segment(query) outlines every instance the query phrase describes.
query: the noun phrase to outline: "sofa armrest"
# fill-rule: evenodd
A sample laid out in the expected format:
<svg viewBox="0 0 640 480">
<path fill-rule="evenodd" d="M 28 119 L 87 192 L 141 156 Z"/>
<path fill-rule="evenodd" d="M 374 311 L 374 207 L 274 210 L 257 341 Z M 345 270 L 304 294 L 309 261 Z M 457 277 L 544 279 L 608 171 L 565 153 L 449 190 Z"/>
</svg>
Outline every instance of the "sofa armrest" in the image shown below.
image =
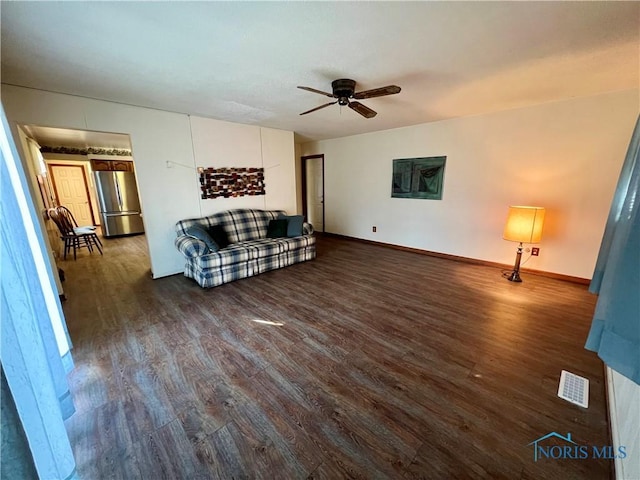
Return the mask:
<svg viewBox="0 0 640 480">
<path fill-rule="evenodd" d="M 313 228 L 312 224 L 308 223 L 309 222 L 304 222 L 303 225 L 303 235 L 308 235 L 313 234 L 314 231 Z"/>
<path fill-rule="evenodd" d="M 198 239 L 185 235 L 183 235 L 176 238 L 175 243 L 176 248 L 187 258 L 191 258 L 201 256 L 207 254 L 209 251 L 209 249 L 204 242 Z"/>
</svg>

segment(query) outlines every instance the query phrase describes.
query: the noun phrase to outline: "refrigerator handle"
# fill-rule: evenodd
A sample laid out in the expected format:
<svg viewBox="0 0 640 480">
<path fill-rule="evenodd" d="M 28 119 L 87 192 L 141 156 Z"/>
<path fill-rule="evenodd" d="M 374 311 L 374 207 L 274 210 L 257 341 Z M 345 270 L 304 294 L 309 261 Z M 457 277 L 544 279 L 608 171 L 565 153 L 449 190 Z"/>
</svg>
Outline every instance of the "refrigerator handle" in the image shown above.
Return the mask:
<svg viewBox="0 0 640 480">
<path fill-rule="evenodd" d="M 101 182 L 97 172 L 94 172 L 95 182 L 96 189 L 98 193 L 98 199 L 100 203 L 100 210 L 101 212 L 104 208 L 105 210 L 103 199 L 104 196 Z"/>
<path fill-rule="evenodd" d="M 123 207 L 123 203 L 122 201 L 120 188 L 118 179 L 116 175 L 114 173 L 114 178 L 115 182 L 116 192 L 118 200 L 118 203 L 119 205 L 121 211 Z"/>
</svg>

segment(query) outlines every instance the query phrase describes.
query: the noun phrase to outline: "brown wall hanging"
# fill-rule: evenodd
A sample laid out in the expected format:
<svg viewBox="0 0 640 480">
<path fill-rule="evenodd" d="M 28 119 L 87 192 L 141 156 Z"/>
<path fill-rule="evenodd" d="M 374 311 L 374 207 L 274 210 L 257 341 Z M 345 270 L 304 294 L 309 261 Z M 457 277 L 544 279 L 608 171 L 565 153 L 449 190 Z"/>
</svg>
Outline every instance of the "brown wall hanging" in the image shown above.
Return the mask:
<svg viewBox="0 0 640 480">
<path fill-rule="evenodd" d="M 203 199 L 224 197 L 224 198 L 261 195 L 265 195 L 264 172 L 264 168 L 199 168 L 201 191 L 201 198 Z"/>
</svg>

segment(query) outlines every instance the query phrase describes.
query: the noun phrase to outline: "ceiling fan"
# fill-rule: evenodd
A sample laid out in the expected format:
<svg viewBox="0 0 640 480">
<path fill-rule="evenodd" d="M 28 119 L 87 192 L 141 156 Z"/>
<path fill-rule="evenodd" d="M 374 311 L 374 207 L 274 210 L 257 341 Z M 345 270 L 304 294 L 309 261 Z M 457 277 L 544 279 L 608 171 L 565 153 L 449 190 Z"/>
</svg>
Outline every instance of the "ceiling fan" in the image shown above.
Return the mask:
<svg viewBox="0 0 640 480">
<path fill-rule="evenodd" d="M 303 86 L 298 86 L 297 88 L 316 93 L 332 98 L 336 98 L 337 100 L 317 107 L 299 114 L 304 115 L 321 109 L 337 103 L 342 106 L 347 106 L 366 118 L 374 118 L 378 113 L 357 101 L 351 101 L 350 99 L 358 100 L 383 96 L 396 94 L 402 91 L 400 87 L 393 85 L 367 90 L 359 92 L 355 92 L 356 81 L 349 79 L 337 79 L 332 82 L 332 94 L 312 88 Z"/>
</svg>

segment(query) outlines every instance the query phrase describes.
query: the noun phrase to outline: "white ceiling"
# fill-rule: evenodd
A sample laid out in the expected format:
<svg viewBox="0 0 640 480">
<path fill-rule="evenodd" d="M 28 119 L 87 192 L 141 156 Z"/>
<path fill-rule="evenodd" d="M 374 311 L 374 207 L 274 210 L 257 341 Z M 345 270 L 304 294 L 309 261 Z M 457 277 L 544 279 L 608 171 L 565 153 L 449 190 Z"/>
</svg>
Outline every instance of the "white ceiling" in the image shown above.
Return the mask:
<svg viewBox="0 0 640 480">
<path fill-rule="evenodd" d="M 25 2 L 2 2 L 1 53 L 2 82 L 11 84 L 293 131 L 299 140 L 331 138 L 513 108 L 588 95 L 639 87 L 640 2 Z M 358 81 L 357 91 L 392 84 L 402 86 L 401 94 L 362 101 L 379 113 L 374 119 L 366 119 L 347 108 L 336 105 L 302 117 L 299 113 L 327 102 L 328 98 L 295 88 L 302 85 L 328 91 L 332 80 L 346 77 Z"/>
</svg>

